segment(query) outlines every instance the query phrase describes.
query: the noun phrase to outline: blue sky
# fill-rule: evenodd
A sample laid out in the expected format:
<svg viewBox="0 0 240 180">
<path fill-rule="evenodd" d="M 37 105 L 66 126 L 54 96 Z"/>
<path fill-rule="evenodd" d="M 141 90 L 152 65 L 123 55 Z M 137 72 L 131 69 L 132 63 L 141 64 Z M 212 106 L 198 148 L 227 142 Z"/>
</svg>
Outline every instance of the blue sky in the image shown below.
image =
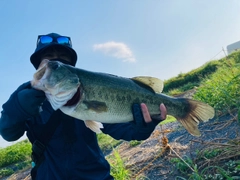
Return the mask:
<svg viewBox="0 0 240 180">
<path fill-rule="evenodd" d="M 203 0 L 199 1 L 195 0 L 104 0 L 67 0 L 20 0 L 10 0 L 0 0 L 1 41 L 0 60 L 1 67 L 0 74 L 0 84 L 1 88 L 0 99 L 0 106 L 4 103 L 15 89 L 21 84 L 32 79 L 35 70 L 31 64 L 29 58 L 35 49 L 36 41 L 38 35 L 54 32 L 71 37 L 74 48 L 78 54 L 78 60 L 77 67 L 100 72 L 104 72 L 126 77 L 132 77 L 140 75 L 145 75 L 157 77 L 163 80 L 166 80 L 179 74 L 187 72 L 200 66 L 211 59 L 229 44 L 233 43 L 240 40 L 240 1 L 236 0 Z M 215 59 L 225 55 L 222 51 Z"/>
</svg>

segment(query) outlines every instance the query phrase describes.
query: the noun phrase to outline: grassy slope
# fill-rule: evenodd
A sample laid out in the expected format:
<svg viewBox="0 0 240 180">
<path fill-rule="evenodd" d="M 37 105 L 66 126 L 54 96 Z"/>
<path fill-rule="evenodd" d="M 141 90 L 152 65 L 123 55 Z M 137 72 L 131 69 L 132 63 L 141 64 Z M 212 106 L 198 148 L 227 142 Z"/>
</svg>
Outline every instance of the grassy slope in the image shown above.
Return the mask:
<svg viewBox="0 0 240 180">
<path fill-rule="evenodd" d="M 176 77 L 170 79 L 165 82 L 165 86 L 164 93 L 171 95 L 175 95 L 191 89 L 194 87 L 197 87 L 197 92 L 194 97 L 194 98 L 208 103 L 213 106 L 219 112 L 227 112 L 234 108 L 239 108 L 240 104 L 240 96 L 239 85 L 238 81 L 240 77 L 240 70 L 239 66 L 240 62 L 240 53 L 235 53 L 227 57 L 229 59 L 222 59 L 218 61 L 212 61 L 206 64 L 201 67 L 190 72 L 185 74 L 181 74 Z M 31 146 L 28 141 L 24 141 L 11 146 L 0 150 L 0 178 L 11 174 L 15 171 L 17 171 L 26 167 L 30 167 L 30 160 Z M 120 143 L 122 141 L 117 141 L 101 133 L 98 137 L 100 146 L 104 152 L 107 152 Z M 122 163 L 117 154 L 115 154 L 115 159 L 119 162 L 113 166 L 116 166 Z M 169 117 L 164 123 L 175 121 L 175 118 Z"/>
</svg>

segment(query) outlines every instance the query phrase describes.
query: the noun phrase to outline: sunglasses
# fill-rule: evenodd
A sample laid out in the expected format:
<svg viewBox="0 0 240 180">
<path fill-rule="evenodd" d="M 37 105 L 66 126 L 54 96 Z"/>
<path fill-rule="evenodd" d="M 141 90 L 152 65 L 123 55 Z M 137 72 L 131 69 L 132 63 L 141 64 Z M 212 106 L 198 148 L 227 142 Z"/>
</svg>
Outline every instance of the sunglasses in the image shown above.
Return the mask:
<svg viewBox="0 0 240 180">
<path fill-rule="evenodd" d="M 44 35 L 39 35 L 38 38 L 37 43 L 37 47 L 40 44 L 48 44 L 53 42 L 64 45 L 68 45 L 68 46 L 72 47 L 72 45 L 70 37 L 65 36 L 61 36 L 54 38 L 50 36 Z"/>
</svg>

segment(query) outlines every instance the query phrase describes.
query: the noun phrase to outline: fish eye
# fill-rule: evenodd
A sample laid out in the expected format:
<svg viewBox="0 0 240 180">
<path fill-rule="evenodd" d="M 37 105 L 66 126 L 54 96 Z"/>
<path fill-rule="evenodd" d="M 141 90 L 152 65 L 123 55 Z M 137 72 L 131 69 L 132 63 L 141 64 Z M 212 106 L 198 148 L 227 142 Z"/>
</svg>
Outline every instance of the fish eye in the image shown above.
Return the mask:
<svg viewBox="0 0 240 180">
<path fill-rule="evenodd" d="M 59 66 L 59 64 L 55 64 L 55 66 L 54 64 L 52 68 L 54 69 L 54 70 L 58 68 Z"/>
<path fill-rule="evenodd" d="M 55 70 L 59 68 L 60 66 L 60 64 L 59 63 L 55 61 L 51 61 L 49 64 L 49 65 L 51 68 L 51 69 Z"/>
</svg>

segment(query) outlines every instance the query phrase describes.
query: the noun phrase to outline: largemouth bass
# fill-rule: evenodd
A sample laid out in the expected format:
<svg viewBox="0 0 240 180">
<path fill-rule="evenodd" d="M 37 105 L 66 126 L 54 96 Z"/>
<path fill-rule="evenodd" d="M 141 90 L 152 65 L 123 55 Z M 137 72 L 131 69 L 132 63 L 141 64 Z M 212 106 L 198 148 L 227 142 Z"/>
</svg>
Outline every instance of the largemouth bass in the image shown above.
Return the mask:
<svg viewBox="0 0 240 180">
<path fill-rule="evenodd" d="M 48 100 L 54 109 L 59 109 L 64 113 L 68 115 L 84 121 L 87 127 L 96 132 L 100 132 L 100 128 L 102 128 L 102 123 L 120 123 L 132 121 L 133 117 L 131 108 L 134 103 L 145 103 L 147 106 L 151 117 L 157 117 L 160 113 L 159 106 L 162 102 L 166 106 L 168 114 L 174 116 L 187 130 L 191 134 L 195 136 L 201 136 L 198 127 L 199 122 L 204 122 L 214 117 L 214 109 L 206 103 L 184 98 L 176 98 L 165 95 L 161 93 L 163 89 L 163 81 L 153 77 L 142 77 L 126 78 L 104 73 L 93 72 L 81 69 L 55 61 L 43 60 L 34 76 L 33 80 L 31 82 L 32 87 L 44 91 Z"/>
</svg>

